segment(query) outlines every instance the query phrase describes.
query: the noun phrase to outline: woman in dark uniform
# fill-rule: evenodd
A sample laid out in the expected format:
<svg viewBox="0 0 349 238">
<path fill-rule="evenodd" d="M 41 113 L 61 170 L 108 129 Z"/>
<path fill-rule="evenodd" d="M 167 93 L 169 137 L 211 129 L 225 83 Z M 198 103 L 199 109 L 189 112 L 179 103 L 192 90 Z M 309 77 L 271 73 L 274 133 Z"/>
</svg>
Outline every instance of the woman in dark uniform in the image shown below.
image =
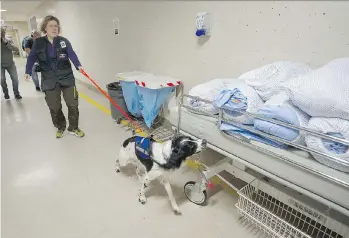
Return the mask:
<svg viewBox="0 0 349 238">
<path fill-rule="evenodd" d="M 66 119 L 62 111 L 61 94 L 63 94 L 63 97 L 68 108 L 68 122 L 69 120 L 68 132 L 77 136 L 78 137 L 82 137 L 86 134 L 78 127 L 79 122 L 78 93 L 76 89 L 75 79 L 70 61 L 74 64 L 75 68 L 81 72 L 83 69 L 70 43 L 66 38 L 59 36 L 60 30 L 60 22 L 56 17 L 49 15 L 44 18 L 40 30 L 46 35 L 37 39 L 34 44 L 27 59 L 25 79 L 29 81 L 32 68 L 35 62 L 38 61 L 40 70 L 42 77 L 41 88 L 44 93 L 45 91 L 45 98 L 50 111 L 53 124 L 57 129 L 56 138 L 62 138 L 66 127 Z"/>
</svg>

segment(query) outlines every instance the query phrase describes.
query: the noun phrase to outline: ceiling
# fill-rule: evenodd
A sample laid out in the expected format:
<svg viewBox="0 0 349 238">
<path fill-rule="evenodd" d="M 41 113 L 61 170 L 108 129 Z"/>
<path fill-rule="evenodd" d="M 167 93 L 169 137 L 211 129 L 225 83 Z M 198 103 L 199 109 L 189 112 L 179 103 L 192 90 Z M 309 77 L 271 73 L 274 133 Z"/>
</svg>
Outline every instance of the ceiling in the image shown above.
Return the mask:
<svg viewBox="0 0 349 238">
<path fill-rule="evenodd" d="M 7 10 L 2 12 L 1 13 L 1 18 L 5 21 L 26 21 L 28 16 L 33 10 L 39 6 L 42 1 L 22 1 L 8 0 L 4 0 L 6 1 L 1 1 L 1 9 Z"/>
</svg>

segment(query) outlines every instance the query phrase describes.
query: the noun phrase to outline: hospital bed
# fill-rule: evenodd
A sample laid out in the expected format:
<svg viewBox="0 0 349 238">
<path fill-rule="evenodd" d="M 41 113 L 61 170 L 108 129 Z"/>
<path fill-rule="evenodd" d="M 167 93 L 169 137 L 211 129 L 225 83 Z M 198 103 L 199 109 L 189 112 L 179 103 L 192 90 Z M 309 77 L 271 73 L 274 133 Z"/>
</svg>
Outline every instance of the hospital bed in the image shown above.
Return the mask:
<svg viewBox="0 0 349 238">
<path fill-rule="evenodd" d="M 219 129 L 219 122 L 227 120 L 222 115 L 222 109 L 218 115 L 196 109 L 187 103 L 189 97 L 207 103 L 211 102 L 200 98 L 184 94 L 179 96 L 178 104 L 170 109 L 167 118 L 177 132 L 209 141 L 207 147 L 227 157 L 215 165 L 207 168 L 206 175 L 209 178 L 215 175 L 220 176 L 220 172 L 225 171 L 246 182 L 245 186 L 241 188 L 231 185 L 239 193 L 239 200 L 236 206 L 242 219 L 249 224 L 253 224 L 266 234 L 272 237 L 349 237 L 349 174 L 328 167 L 314 160 L 308 152 L 315 152 L 301 146 L 287 150 L 277 148 L 258 142 L 249 141 L 239 137 L 228 135 Z M 319 136 L 327 138 L 327 134 Z M 279 139 L 271 136 L 270 139 Z M 346 166 L 345 161 L 340 161 Z M 268 135 L 262 133 L 262 135 L 268 137 Z M 339 139 L 338 141 L 349 143 Z M 201 192 L 206 189 L 202 187 Z"/>
<path fill-rule="evenodd" d="M 208 179 L 217 176 L 239 194 L 239 198 L 236 207 L 244 224 L 253 224 L 267 235 L 274 237 L 327 237 L 332 238 L 349 237 L 349 174 L 333 169 L 318 162 L 312 158 L 309 152 L 318 154 L 328 157 L 328 155 L 313 150 L 250 128 L 247 129 L 266 138 L 293 146 L 291 149 L 282 149 L 241 137 L 229 135 L 219 129 L 220 122 L 237 123 L 232 120 L 224 117 L 223 108 L 219 110 L 219 115 L 191 105 L 188 102 L 190 98 L 203 103 L 212 105 L 212 102 L 206 100 L 181 93 L 183 89 L 181 85 L 176 87 L 175 94 L 178 100 L 175 106 L 165 105 L 161 106 L 161 118 L 165 117 L 168 121 L 173 130 L 169 129 L 166 120 L 164 125 L 158 127 L 156 122 L 150 129 L 140 121 L 136 121 L 147 135 L 153 135 L 155 139 L 162 141 L 173 136 L 173 131 L 194 137 L 207 140 L 209 148 L 225 156 L 225 158 L 210 166 L 200 163 L 200 169 L 202 176 L 201 181 L 189 181 L 184 187 L 184 191 L 189 200 L 197 204 L 205 204 L 207 197 Z M 285 123 L 244 112 L 246 114 L 284 126 L 314 134 L 314 132 Z M 349 162 L 329 156 L 328 161 L 332 161 L 349 172 Z M 245 185 L 231 183 L 223 175 L 224 171 L 230 173 L 238 181 L 244 181 Z M 315 135 L 349 145 L 348 141 L 319 133 L 315 133 Z M 154 76 L 148 76 L 148 81 L 154 83 Z M 238 126 L 244 129 L 244 124 Z M 170 79 L 174 82 L 180 81 Z"/>
</svg>

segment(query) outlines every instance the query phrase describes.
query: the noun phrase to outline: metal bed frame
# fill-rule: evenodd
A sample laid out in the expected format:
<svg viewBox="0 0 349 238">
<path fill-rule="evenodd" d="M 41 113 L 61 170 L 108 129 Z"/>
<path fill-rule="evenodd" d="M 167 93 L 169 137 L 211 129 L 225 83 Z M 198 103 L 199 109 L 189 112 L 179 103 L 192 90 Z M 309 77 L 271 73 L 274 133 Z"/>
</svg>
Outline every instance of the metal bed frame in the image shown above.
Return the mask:
<svg viewBox="0 0 349 238">
<path fill-rule="evenodd" d="M 209 148 L 227 157 L 210 167 L 203 164 L 200 160 L 196 160 L 201 176 L 200 182 L 190 181 L 184 185 L 184 193 L 190 201 L 196 204 L 203 205 L 207 203 L 207 188 L 210 184 L 208 180 L 214 176 L 218 177 L 238 192 L 239 198 L 236 206 L 244 224 L 252 224 L 266 235 L 272 237 L 322 237 L 337 238 L 344 237 L 349 238 L 349 211 L 340 206 L 330 207 L 324 198 L 319 197 L 315 200 L 311 192 L 305 191 L 301 197 L 297 191 L 297 186 L 267 172 L 223 150 L 212 144 L 208 144 Z M 218 131 L 220 122 L 226 122 L 269 139 L 283 143 L 304 151 L 321 155 L 329 161 L 349 169 L 349 162 L 304 146 L 296 144 L 240 124 L 230 119 L 224 117 L 223 108 L 220 109 L 218 115 L 186 105 L 183 100 L 188 98 L 212 105 L 210 101 L 184 94 L 178 97 L 178 124 L 172 126 L 176 133 L 185 134 L 196 137 L 187 132 L 181 130 L 181 112 L 184 107 L 190 112 L 215 118 Z M 324 178 L 349 189 L 349 183 L 302 164 L 297 163 L 285 157 L 263 148 L 252 144 L 248 141 L 240 138 L 236 138 L 240 142 L 300 168 Z M 267 121 L 305 133 L 344 144 L 349 146 L 349 141 L 317 132 L 303 127 L 298 127 L 287 123 L 246 112 L 238 111 L 240 113 Z M 223 171 L 227 171 L 248 184 L 240 189 L 236 187 L 219 174 Z"/>
</svg>

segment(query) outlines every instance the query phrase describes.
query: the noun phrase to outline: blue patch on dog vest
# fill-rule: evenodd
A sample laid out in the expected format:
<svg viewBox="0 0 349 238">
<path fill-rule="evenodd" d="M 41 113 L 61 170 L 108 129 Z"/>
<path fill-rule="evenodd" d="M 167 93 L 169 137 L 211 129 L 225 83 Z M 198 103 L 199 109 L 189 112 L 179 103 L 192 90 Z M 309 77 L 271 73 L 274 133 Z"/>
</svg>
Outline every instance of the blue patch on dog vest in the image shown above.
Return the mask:
<svg viewBox="0 0 349 238">
<path fill-rule="evenodd" d="M 135 151 L 138 158 L 143 159 L 150 159 L 150 138 L 148 138 L 137 136 L 135 142 Z"/>
</svg>

